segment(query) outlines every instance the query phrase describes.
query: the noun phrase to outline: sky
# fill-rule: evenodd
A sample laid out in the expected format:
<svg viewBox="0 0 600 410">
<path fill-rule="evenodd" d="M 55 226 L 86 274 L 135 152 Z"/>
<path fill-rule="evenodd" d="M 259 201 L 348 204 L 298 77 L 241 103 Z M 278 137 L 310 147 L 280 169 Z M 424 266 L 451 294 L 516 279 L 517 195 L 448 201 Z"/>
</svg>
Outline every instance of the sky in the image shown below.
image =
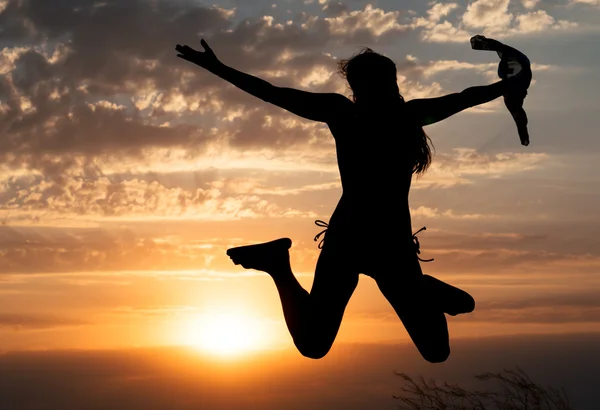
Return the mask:
<svg viewBox="0 0 600 410">
<path fill-rule="evenodd" d="M 497 55 L 470 49 L 469 37 L 481 33 L 524 51 L 532 60 L 533 80 L 525 105 L 530 121 L 531 145 L 521 146 L 513 121 L 499 99 L 425 128 L 435 147 L 433 165 L 423 177 L 414 180 L 410 198 L 413 227 L 428 226 L 420 235 L 422 256 L 436 261 L 422 265 L 425 272 L 467 290 L 477 301 L 475 313 L 449 319 L 451 339 L 459 347 L 480 339 L 501 365 L 502 340 L 558 340 L 550 359 L 577 348 L 580 336 L 600 333 L 600 188 L 600 141 L 594 120 L 600 113 L 596 99 L 600 89 L 600 2 L 596 0 L 483 0 L 452 2 L 332 0 L 282 1 L 168 1 L 162 0 L 88 1 L 0 0 L 0 352 L 26 375 L 36 373 L 36 354 L 119 348 L 112 360 L 130 349 L 184 346 L 215 358 L 241 361 L 250 354 L 295 356 L 274 286 L 268 275 L 234 266 L 224 252 L 230 247 L 290 236 L 292 266 L 302 285 L 309 289 L 318 253 L 314 219 L 328 220 L 341 194 L 334 142 L 325 124 L 308 121 L 248 95 L 200 68 L 175 57 L 175 44 L 186 44 L 200 49 L 199 40 L 204 37 L 223 63 L 281 86 L 351 95 L 336 69 L 339 61 L 367 46 L 392 58 L 397 63 L 399 88 L 406 99 L 435 97 L 496 81 Z M 362 275 L 331 354 L 351 354 L 343 346 L 405 346 L 409 337 L 371 279 Z M 414 363 L 419 354 L 409 345 L 400 352 L 385 351 Z M 462 359 L 451 356 L 448 369 L 458 369 Z M 579 356 L 570 366 L 585 368 L 587 360 Z M 71 359 L 58 354 L 43 366 Z M 415 365 L 415 371 L 434 371 Z M 373 225 L 384 223 L 373 215 Z"/>
</svg>

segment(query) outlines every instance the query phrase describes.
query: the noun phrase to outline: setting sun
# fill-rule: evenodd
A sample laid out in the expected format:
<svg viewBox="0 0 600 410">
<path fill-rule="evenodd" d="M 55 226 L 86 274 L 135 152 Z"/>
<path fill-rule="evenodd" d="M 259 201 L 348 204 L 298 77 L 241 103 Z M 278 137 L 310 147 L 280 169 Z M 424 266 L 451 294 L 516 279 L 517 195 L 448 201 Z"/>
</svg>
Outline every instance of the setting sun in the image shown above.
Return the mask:
<svg viewBox="0 0 600 410">
<path fill-rule="evenodd" d="M 187 323 L 184 330 L 183 343 L 200 349 L 215 355 L 224 356 L 237 356 L 255 350 L 260 350 L 266 348 L 269 341 L 269 331 L 263 322 L 242 313 L 221 313 L 208 316 L 202 316 L 194 318 Z"/>
</svg>

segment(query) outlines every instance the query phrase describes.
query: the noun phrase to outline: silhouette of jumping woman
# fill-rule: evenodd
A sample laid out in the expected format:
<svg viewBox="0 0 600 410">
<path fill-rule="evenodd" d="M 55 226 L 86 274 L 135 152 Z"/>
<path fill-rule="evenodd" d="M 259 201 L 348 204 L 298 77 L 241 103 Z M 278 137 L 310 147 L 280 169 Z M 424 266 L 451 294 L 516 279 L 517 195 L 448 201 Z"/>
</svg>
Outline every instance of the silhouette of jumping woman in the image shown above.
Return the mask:
<svg viewBox="0 0 600 410">
<path fill-rule="evenodd" d="M 314 281 L 310 294 L 299 284 L 292 271 L 289 258 L 290 238 L 284 238 L 261 244 L 233 248 L 226 251 L 235 264 L 265 272 L 272 277 L 279 293 L 286 323 L 297 349 L 306 357 L 320 359 L 328 353 L 338 332 L 346 306 L 357 285 L 360 273 L 372 277 L 401 320 L 421 355 L 429 362 L 444 362 L 450 354 L 448 327 L 444 313 L 452 315 L 471 312 L 475 307 L 474 299 L 464 291 L 423 273 L 419 261 L 419 243 L 412 231 L 408 197 L 412 176 L 424 173 L 432 161 L 429 140 L 422 127 L 440 121 L 468 108 L 494 100 L 512 89 L 518 76 L 502 80 L 490 85 L 470 87 L 461 92 L 440 97 L 405 101 L 398 88 L 395 63 L 390 59 L 367 48 L 351 58 L 340 63 L 340 70 L 347 80 L 353 93 L 352 100 L 338 93 L 315 93 L 277 86 L 223 64 L 205 41 L 201 40 L 204 51 L 198 51 L 186 46 L 176 45 L 177 56 L 200 66 L 250 94 L 304 118 L 327 124 L 335 140 L 343 193 L 328 224 L 322 221 L 315 222 L 325 228 L 314 240 L 324 235 L 319 245 L 321 252 L 316 265 Z"/>
</svg>

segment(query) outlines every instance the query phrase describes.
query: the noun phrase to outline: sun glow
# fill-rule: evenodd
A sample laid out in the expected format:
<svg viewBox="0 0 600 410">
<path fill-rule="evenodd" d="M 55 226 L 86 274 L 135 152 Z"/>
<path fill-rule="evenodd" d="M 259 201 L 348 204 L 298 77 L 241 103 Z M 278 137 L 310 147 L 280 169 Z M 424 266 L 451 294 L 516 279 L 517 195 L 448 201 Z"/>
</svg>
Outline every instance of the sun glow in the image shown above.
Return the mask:
<svg viewBox="0 0 600 410">
<path fill-rule="evenodd" d="M 267 349 L 270 341 L 270 333 L 265 323 L 242 313 L 224 313 L 196 317 L 188 322 L 184 331 L 184 344 L 195 347 L 218 356 L 236 356 L 248 353 L 252 351 Z"/>
</svg>

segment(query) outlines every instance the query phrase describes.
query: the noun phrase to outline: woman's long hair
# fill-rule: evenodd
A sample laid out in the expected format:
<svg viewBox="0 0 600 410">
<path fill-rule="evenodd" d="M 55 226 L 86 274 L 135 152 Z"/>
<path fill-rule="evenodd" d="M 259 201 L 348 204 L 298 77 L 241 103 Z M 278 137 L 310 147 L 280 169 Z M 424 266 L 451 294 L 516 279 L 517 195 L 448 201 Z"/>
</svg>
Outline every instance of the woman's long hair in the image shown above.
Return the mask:
<svg viewBox="0 0 600 410">
<path fill-rule="evenodd" d="M 396 85 L 394 93 L 398 95 L 403 105 L 405 103 L 404 99 L 397 88 L 397 76 L 396 65 L 391 59 L 376 52 L 369 48 L 363 48 L 360 52 L 348 59 L 339 61 L 339 72 L 347 81 L 353 93 L 352 98 L 355 102 L 361 98 L 360 95 L 368 89 L 369 85 L 375 84 L 382 85 L 386 88 L 391 88 L 388 84 L 392 84 Z M 430 165 L 432 160 L 432 149 L 433 145 L 430 139 L 421 126 L 414 124 L 407 124 L 410 131 L 408 135 L 410 139 L 409 144 L 413 151 L 412 162 L 412 173 L 418 176 L 422 175 L 426 171 Z M 411 118 L 404 117 L 404 120 L 410 121 Z"/>
</svg>

